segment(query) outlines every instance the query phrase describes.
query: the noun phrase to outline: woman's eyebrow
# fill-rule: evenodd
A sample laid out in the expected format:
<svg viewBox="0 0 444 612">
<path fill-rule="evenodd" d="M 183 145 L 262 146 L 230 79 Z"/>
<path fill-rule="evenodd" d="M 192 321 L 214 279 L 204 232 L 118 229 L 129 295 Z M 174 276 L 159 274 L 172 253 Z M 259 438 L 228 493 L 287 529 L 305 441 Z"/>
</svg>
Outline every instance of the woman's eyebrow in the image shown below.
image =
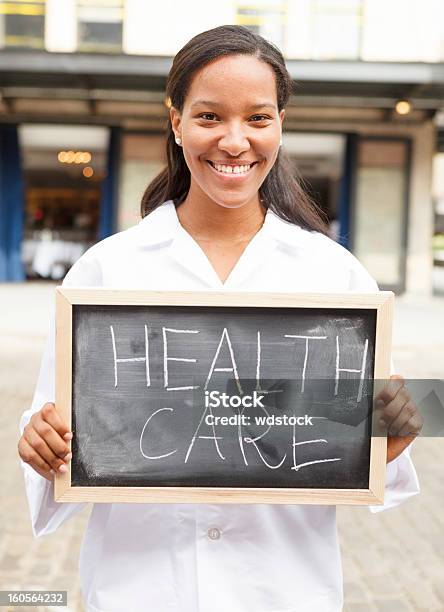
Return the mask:
<svg viewBox="0 0 444 612">
<path fill-rule="evenodd" d="M 197 100 L 191 105 L 191 109 L 197 106 L 207 106 L 218 107 L 223 106 L 216 101 L 204 100 Z M 276 105 L 268 102 L 257 103 L 250 106 L 248 110 L 257 110 L 263 108 L 269 108 L 276 109 Z"/>
<path fill-rule="evenodd" d="M 258 110 L 262 108 L 269 108 L 276 109 L 276 105 L 275 104 L 264 102 L 266 103 L 261 103 L 253 105 L 249 108 L 252 110 Z"/>
</svg>

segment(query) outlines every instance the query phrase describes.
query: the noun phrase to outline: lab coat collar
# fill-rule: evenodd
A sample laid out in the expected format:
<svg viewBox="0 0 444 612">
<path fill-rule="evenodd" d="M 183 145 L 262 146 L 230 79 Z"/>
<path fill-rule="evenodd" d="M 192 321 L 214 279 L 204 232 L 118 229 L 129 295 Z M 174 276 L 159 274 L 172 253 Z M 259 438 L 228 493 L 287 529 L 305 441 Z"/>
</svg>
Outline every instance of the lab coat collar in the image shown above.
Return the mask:
<svg viewBox="0 0 444 612">
<path fill-rule="evenodd" d="M 306 242 L 309 237 L 309 232 L 298 225 L 285 221 L 268 208 L 263 228 L 264 233 L 273 238 L 278 244 L 283 245 L 292 249 L 299 249 L 305 246 Z"/>
<path fill-rule="evenodd" d="M 281 246 L 293 249 L 300 247 L 307 233 L 299 227 L 283 220 L 270 210 L 268 210 L 262 228 L 249 243 L 223 284 L 212 265 L 199 245 L 181 225 L 173 201 L 169 200 L 157 208 L 140 222 L 142 248 L 149 248 L 163 244 L 167 246 L 170 257 L 188 274 L 193 276 L 206 288 L 217 290 L 237 290 L 242 289 L 245 280 L 259 268 L 264 265 L 275 249 Z"/>
<path fill-rule="evenodd" d="M 139 222 L 138 227 L 139 231 L 138 238 L 139 245 L 143 247 L 155 246 L 173 240 L 175 236 L 181 228 L 180 223 L 175 208 L 174 202 L 170 200 L 159 206 L 152 212 L 146 216 Z"/>
<path fill-rule="evenodd" d="M 172 241 L 180 234 L 184 231 L 179 221 L 174 203 L 171 199 L 162 204 L 151 213 L 142 219 L 139 223 L 140 235 L 139 233 L 140 246 L 155 246 L 167 242 Z M 261 232 L 266 237 L 271 238 L 277 243 L 292 248 L 302 248 L 306 241 L 308 232 L 297 225 L 285 221 L 279 217 L 269 209 L 266 216 Z"/>
</svg>

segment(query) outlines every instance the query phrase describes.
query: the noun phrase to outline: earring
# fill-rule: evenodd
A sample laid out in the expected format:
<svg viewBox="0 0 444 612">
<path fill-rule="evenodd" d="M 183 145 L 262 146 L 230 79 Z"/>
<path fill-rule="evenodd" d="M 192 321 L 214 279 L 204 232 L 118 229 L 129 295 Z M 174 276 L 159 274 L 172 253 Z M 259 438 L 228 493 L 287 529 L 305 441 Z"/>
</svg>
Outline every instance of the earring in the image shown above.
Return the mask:
<svg viewBox="0 0 444 612">
<path fill-rule="evenodd" d="M 280 141 L 279 146 L 282 146 L 283 142 L 281 137 Z"/>
<path fill-rule="evenodd" d="M 175 140 L 176 144 L 180 146 L 182 146 L 182 141 L 180 137 L 176 137 Z"/>
</svg>

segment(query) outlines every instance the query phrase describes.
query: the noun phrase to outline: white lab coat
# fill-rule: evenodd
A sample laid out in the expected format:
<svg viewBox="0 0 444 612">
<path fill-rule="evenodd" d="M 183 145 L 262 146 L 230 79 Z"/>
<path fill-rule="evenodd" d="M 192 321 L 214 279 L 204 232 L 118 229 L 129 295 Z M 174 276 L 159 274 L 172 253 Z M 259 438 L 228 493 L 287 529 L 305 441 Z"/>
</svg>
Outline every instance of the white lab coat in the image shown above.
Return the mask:
<svg viewBox="0 0 444 612">
<path fill-rule="evenodd" d="M 335 612 L 342 609 L 342 573 L 334 507 L 292 505 L 140 504 L 95 504 L 93 508 L 83 543 L 80 560 L 82 592 L 88 612 L 268 612 Z M 299 292 L 304 291 L 344 292 L 351 291 L 365 292 L 378 290 L 376 283 L 353 255 L 329 238 L 284 222 L 269 210 L 262 228 L 252 240 L 223 285 L 202 250 L 179 223 L 174 204 L 170 200 L 134 226 L 93 246 L 75 264 L 64 281 L 65 286 L 95 286 L 160 290 Z M 53 501 L 53 485 L 22 462 L 33 529 L 36 536 L 50 533 L 85 504 L 58 504 Z M 409 452 L 405 452 L 387 466 L 386 506 L 371 509 L 375 511 L 395 506 L 420 490 Z M 20 429 L 45 402 L 54 400 L 54 335 L 48 341 L 32 406 L 22 417 Z"/>
</svg>

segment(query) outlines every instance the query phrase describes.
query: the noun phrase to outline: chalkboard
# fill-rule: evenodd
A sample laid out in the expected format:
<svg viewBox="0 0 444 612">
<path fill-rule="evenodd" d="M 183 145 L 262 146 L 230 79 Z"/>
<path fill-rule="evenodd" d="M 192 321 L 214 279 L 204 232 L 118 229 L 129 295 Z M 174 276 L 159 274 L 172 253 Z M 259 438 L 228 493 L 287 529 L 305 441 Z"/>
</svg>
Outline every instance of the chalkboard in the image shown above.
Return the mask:
<svg viewBox="0 0 444 612">
<path fill-rule="evenodd" d="M 371 436 L 374 379 L 388 377 L 393 293 L 360 294 L 174 293 L 57 288 L 57 365 L 56 406 L 73 431 L 71 473 L 56 476 L 55 500 L 72 501 L 287 503 L 381 503 L 383 499 L 386 439 Z"/>
</svg>

